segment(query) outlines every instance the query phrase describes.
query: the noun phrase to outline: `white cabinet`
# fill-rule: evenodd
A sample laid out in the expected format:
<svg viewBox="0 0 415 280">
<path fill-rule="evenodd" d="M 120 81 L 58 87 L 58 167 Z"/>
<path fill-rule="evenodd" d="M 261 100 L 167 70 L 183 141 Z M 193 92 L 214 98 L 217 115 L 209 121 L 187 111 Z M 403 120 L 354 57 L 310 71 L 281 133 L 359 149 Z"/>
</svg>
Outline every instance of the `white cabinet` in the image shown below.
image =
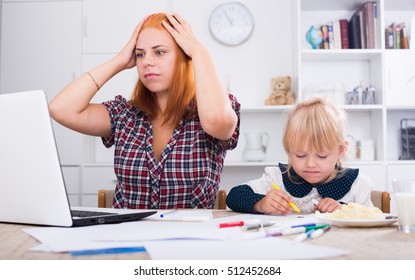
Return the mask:
<svg viewBox="0 0 415 280">
<path fill-rule="evenodd" d="M 415 57 L 415 50 L 389 50 L 384 53 L 385 61 L 385 105 L 389 107 L 397 107 L 415 106 L 415 63 L 414 65 Z"/>
<path fill-rule="evenodd" d="M 79 74 L 81 65 L 81 41 L 82 7 L 81 1 L 49 2 L 3 2 L 2 7 L 1 42 L 1 66 L 0 93 L 39 89 L 43 89 L 47 94 L 49 100 L 59 92 L 61 88 Z M 80 164 L 83 160 L 83 150 L 82 135 L 74 132 L 54 123 L 58 148 L 62 164 Z"/>
</svg>

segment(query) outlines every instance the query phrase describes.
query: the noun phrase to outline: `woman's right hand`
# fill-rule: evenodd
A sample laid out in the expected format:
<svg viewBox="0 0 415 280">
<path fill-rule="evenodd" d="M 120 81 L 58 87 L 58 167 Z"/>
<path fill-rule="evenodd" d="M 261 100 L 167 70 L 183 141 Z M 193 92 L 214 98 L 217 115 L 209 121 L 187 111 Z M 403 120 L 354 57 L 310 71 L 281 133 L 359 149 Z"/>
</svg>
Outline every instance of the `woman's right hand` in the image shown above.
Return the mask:
<svg viewBox="0 0 415 280">
<path fill-rule="evenodd" d="M 145 19 L 144 17 L 136 27 L 133 32 L 131 36 L 131 37 L 127 43 L 122 49 L 115 57 L 123 69 L 129 69 L 135 66 L 136 64 L 136 56 L 135 51 L 139 32 L 142 26 Z"/>
<path fill-rule="evenodd" d="M 265 196 L 254 205 L 254 210 L 257 212 L 267 214 L 277 214 L 282 215 L 291 214 L 292 209 L 288 203 L 294 201 L 286 192 L 279 190 L 272 189 L 274 190 L 269 191 Z"/>
</svg>

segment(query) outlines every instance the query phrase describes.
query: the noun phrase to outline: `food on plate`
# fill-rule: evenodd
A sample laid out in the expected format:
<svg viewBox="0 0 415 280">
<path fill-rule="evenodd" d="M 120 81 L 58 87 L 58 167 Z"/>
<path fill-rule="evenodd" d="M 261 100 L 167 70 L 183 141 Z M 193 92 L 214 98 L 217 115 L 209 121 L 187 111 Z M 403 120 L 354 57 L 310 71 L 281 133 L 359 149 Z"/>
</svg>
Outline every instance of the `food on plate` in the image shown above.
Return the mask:
<svg viewBox="0 0 415 280">
<path fill-rule="evenodd" d="M 346 205 L 342 205 L 341 209 L 335 211 L 331 213 L 327 213 L 326 216 L 327 218 L 339 220 L 384 220 L 385 216 L 381 210 L 376 207 L 370 207 L 356 203 L 350 203 Z"/>
</svg>

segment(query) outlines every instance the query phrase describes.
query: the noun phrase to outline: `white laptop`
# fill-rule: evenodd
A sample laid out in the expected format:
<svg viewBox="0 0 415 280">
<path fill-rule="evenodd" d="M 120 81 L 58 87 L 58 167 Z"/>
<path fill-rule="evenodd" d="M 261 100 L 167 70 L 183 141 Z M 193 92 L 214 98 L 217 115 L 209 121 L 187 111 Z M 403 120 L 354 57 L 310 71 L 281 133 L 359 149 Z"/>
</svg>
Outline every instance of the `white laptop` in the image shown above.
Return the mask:
<svg viewBox="0 0 415 280">
<path fill-rule="evenodd" d="M 120 211 L 112 210 L 118 213 L 108 213 L 112 211 L 107 209 L 91 216 L 83 217 L 74 217 L 68 199 L 48 109 L 46 94 L 41 90 L 4 94 L 0 94 L 0 222 L 61 226 L 69 227 L 138 220 L 149 216 L 157 212 L 148 210 L 127 211 L 121 215 Z"/>
</svg>

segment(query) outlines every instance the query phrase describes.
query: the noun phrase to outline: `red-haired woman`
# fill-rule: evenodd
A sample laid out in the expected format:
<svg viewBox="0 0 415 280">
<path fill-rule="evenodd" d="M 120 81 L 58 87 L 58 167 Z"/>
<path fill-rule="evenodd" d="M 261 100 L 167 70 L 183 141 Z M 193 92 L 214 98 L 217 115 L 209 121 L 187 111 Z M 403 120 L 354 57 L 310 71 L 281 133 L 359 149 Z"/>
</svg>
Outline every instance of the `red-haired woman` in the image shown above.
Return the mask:
<svg viewBox="0 0 415 280">
<path fill-rule="evenodd" d="M 139 23 L 128 42 L 120 52 L 109 60 L 78 78 L 65 87 L 48 105 L 52 117 L 61 124 L 80 133 L 101 137 L 106 148 L 115 145 L 114 160 L 114 168 L 117 179 L 113 204 L 115 208 L 165 209 L 172 208 L 213 208 L 226 152 L 236 147 L 239 135 L 240 106 L 235 97 L 223 89 L 208 51 L 193 35 L 190 25 L 179 14 L 151 14 Z M 136 66 L 139 78 L 129 101 L 121 96 L 101 104 L 92 104 L 91 100 L 101 87 L 115 75 Z"/>
</svg>

